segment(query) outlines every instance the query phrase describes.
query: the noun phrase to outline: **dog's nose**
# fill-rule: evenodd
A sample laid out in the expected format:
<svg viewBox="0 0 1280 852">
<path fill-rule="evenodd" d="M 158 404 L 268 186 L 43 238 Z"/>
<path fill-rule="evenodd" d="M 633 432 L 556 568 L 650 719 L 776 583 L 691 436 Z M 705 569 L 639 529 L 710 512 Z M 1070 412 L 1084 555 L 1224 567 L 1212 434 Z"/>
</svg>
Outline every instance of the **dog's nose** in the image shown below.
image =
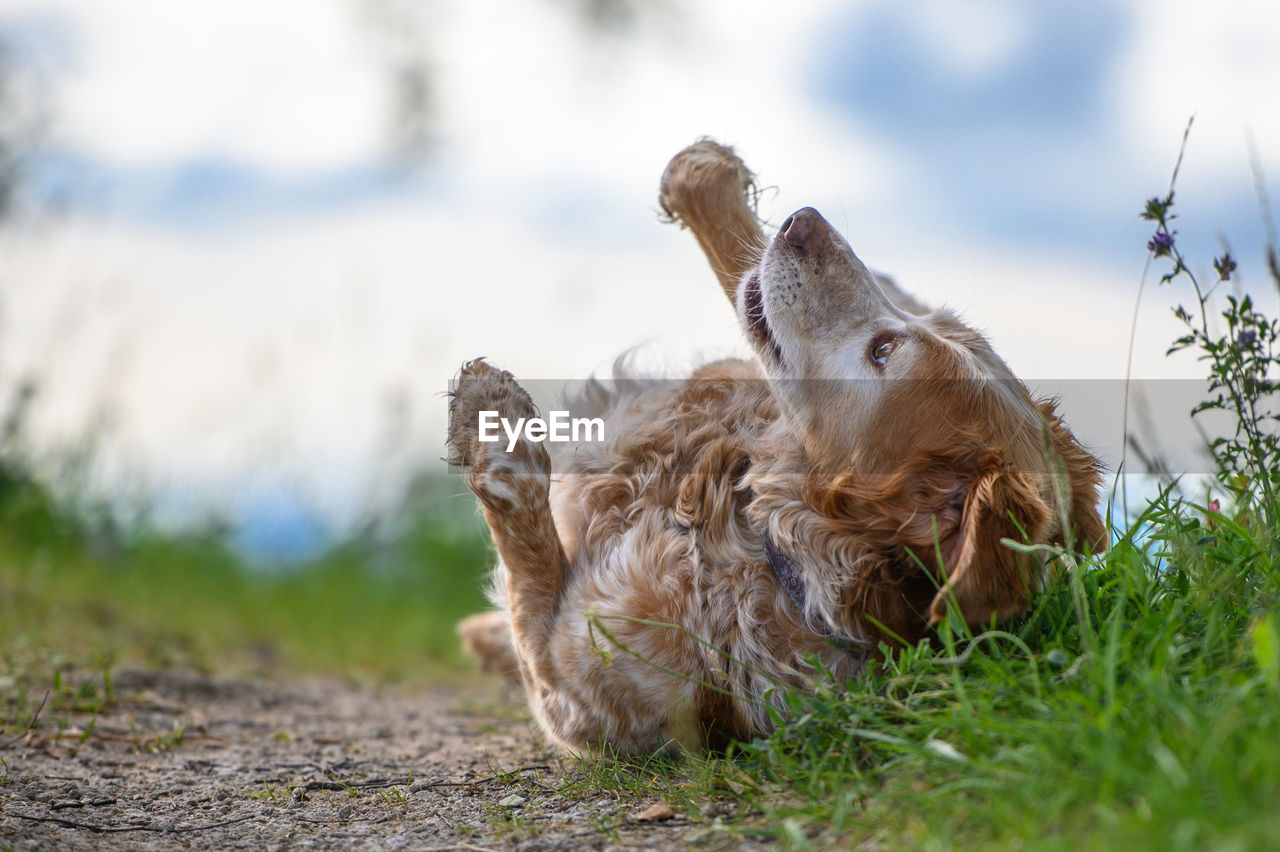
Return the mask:
<svg viewBox="0 0 1280 852">
<path fill-rule="evenodd" d="M 793 248 L 799 251 L 804 251 L 817 229 L 817 224 L 822 221 L 821 215 L 812 207 L 806 207 L 797 211 L 787 218 L 782 225 L 780 231 L 784 240 Z"/>
</svg>

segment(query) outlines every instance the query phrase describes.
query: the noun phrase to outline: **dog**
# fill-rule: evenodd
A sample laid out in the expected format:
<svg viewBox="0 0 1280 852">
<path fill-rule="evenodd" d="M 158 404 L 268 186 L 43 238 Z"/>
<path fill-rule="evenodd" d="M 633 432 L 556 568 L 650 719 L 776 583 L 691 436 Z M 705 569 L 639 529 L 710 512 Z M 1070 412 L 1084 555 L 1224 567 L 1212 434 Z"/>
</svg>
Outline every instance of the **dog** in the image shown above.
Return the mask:
<svg viewBox="0 0 1280 852">
<path fill-rule="evenodd" d="M 797 210 L 767 240 L 753 210 L 754 176 L 730 148 L 704 139 L 675 155 L 662 177 L 659 200 L 671 219 L 691 229 L 732 303 L 756 358 L 707 364 L 680 383 L 624 382 L 606 393 L 599 385 L 578 404 L 604 421 L 604 440 L 581 441 L 564 450 L 521 433 L 510 441 L 480 441 L 479 421 L 487 411 L 516 422 L 538 412 L 512 375 L 478 359 L 463 365 L 449 400 L 449 461 L 464 472 L 487 521 L 499 559 L 494 578 L 496 610 L 462 622 L 463 643 L 489 670 L 518 672 L 535 719 L 551 740 L 575 752 L 605 747 L 623 753 L 716 749 L 769 732 L 788 688 L 806 689 L 823 670 L 840 682 L 860 675 L 888 648 L 919 642 L 948 617 L 981 627 L 1023 612 L 1046 579 L 1047 565 L 1034 548 L 1007 547 L 1006 540 L 1088 553 L 1104 549 L 1108 534 L 1099 513 L 1101 465 L 1070 433 L 1050 401 L 1036 401 L 982 336 L 947 310 L 932 311 L 866 268 L 843 237 L 813 208 Z"/>
</svg>

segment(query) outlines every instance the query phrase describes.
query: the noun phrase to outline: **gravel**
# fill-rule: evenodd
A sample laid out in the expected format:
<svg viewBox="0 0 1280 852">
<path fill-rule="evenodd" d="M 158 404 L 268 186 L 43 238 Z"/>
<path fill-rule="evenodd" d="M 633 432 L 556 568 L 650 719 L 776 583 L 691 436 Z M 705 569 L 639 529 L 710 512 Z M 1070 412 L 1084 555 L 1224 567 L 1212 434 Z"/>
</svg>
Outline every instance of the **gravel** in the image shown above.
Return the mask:
<svg viewBox="0 0 1280 852">
<path fill-rule="evenodd" d="M 269 849 L 680 849 L 689 847 L 760 848 L 740 835 L 709 830 L 702 814 L 668 813 L 652 799 L 624 803 L 565 784 L 580 778 L 575 764 L 544 748 L 529 725 L 520 695 L 487 680 L 465 689 L 373 689 L 330 680 L 287 682 L 224 679 L 190 672 L 122 670 L 115 677 L 117 699 L 98 717 L 46 713 L 24 737 L 6 740 L 0 772 L 0 846 L 15 849 Z"/>
</svg>

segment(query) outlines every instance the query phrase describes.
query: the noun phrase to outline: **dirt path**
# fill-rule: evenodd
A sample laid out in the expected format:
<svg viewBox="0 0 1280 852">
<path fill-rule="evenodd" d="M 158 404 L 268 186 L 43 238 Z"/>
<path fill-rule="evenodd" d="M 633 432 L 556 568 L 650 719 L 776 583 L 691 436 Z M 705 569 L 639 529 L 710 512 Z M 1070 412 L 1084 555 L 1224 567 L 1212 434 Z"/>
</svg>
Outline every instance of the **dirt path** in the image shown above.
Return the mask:
<svg viewBox="0 0 1280 852">
<path fill-rule="evenodd" d="M 9 769 L 0 786 L 0 847 L 15 850 L 117 848 L 279 849 L 672 848 L 728 846 L 728 839 L 709 821 L 645 810 L 658 800 L 618 802 L 575 782 L 581 774 L 538 744 L 517 697 L 490 682 L 462 693 L 441 691 L 368 691 L 329 681 L 289 683 L 235 681 L 188 673 L 125 670 L 115 678 L 116 701 L 89 727 L 92 716 L 73 716 L 63 732 L 48 718 L 0 752 Z"/>
</svg>

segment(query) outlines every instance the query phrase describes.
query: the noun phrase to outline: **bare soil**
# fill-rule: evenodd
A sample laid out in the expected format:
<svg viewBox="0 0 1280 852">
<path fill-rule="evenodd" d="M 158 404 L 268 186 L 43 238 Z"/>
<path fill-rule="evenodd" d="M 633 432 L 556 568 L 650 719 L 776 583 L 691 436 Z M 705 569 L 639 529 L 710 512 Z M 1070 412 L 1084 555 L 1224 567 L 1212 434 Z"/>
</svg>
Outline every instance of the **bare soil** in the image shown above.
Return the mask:
<svg viewBox="0 0 1280 852">
<path fill-rule="evenodd" d="M 723 831 L 717 814 L 684 815 L 653 798 L 620 800 L 582 783 L 581 767 L 540 744 L 517 692 L 488 679 L 464 690 L 372 689 L 329 680 L 290 682 L 234 680 L 187 672 L 124 670 L 115 675 L 115 699 L 99 714 L 44 714 L 28 732 L 0 744 L 0 823 L 0 849 L 492 849 L 606 849 L 743 848 L 742 835 Z"/>
</svg>

